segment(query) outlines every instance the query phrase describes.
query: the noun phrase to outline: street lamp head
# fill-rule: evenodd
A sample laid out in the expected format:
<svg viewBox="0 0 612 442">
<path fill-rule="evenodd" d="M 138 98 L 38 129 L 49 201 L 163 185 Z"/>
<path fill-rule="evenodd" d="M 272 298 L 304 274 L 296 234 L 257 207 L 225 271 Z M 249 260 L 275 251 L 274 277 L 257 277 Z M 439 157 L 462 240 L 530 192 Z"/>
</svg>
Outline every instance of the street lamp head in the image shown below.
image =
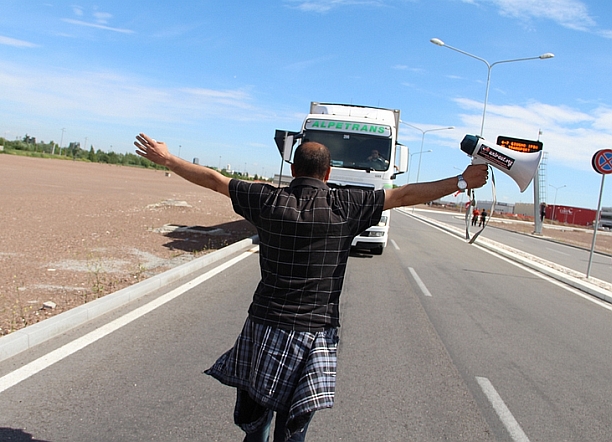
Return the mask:
<svg viewBox="0 0 612 442">
<path fill-rule="evenodd" d="M 415 129 L 419 131 L 423 134 L 423 136 L 427 133 L 434 131 L 445 130 L 451 130 L 456 128 L 453 126 L 445 127 L 441 127 L 430 129 L 425 130 L 421 128 L 417 127 L 402 120 L 399 122 Z"/>
<path fill-rule="evenodd" d="M 538 57 L 541 59 L 547 59 L 554 58 L 554 54 L 550 53 L 546 53 L 541 55 Z"/>
<path fill-rule="evenodd" d="M 430 41 L 430 42 L 439 46 L 443 46 L 446 44 L 443 41 L 437 38 L 432 38 Z"/>
</svg>

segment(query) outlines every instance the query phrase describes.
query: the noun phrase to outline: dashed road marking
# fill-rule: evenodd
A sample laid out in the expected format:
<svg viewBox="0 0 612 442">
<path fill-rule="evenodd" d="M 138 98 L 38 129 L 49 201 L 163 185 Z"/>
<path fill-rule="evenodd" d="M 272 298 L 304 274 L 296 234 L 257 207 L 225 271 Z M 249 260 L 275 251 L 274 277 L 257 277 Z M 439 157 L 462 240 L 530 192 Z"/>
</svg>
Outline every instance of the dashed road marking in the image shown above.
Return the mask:
<svg viewBox="0 0 612 442">
<path fill-rule="evenodd" d="M 412 276 L 424 295 L 429 297 L 433 297 L 429 291 L 416 272 L 412 267 L 409 267 L 409 270 Z"/>
<path fill-rule="evenodd" d="M 488 379 L 484 377 L 475 377 L 478 383 L 500 419 L 508 431 L 511 437 L 514 442 L 529 442 L 529 439 L 506 405 L 501 397 Z"/>
</svg>

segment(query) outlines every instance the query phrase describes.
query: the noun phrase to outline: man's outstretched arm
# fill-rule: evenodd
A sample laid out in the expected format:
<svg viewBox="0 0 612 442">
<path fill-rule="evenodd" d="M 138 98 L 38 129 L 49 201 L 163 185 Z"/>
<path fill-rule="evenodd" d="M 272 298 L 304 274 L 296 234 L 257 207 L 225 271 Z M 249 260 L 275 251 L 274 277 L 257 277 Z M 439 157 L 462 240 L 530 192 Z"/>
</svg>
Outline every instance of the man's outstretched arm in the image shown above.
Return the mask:
<svg viewBox="0 0 612 442">
<path fill-rule="evenodd" d="M 141 156 L 155 163 L 166 167 L 183 178 L 197 185 L 208 188 L 225 195 L 229 197 L 229 183 L 231 179 L 212 169 L 191 163 L 171 154 L 164 142 L 159 142 L 142 133 L 137 135 L 134 144 L 137 148 L 136 153 Z"/>
<path fill-rule="evenodd" d="M 384 208 L 385 210 L 397 207 L 408 206 L 430 202 L 458 191 L 457 185 L 458 181 L 457 177 L 453 177 L 437 181 L 429 182 L 408 184 L 398 188 L 386 190 Z M 488 166 L 484 164 L 468 166 L 462 175 L 468 185 L 468 189 L 473 189 L 482 187 L 486 183 L 488 176 Z"/>
</svg>

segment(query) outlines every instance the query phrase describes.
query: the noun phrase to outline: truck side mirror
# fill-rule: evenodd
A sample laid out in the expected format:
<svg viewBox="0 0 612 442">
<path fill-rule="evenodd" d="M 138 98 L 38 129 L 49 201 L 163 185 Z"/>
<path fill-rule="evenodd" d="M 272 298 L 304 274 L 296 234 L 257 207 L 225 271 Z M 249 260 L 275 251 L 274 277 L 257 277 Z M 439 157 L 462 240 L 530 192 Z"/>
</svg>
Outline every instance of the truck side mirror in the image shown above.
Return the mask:
<svg viewBox="0 0 612 442">
<path fill-rule="evenodd" d="M 408 169 L 408 160 L 409 158 L 408 147 L 400 144 L 399 149 L 400 154 L 399 163 L 399 172 L 401 173 L 405 173 Z"/>
<path fill-rule="evenodd" d="M 409 159 L 408 147 L 403 145 L 398 144 L 397 147 L 398 147 L 397 151 L 399 154 L 398 164 L 396 164 L 396 171 L 392 177 L 392 179 L 395 179 L 397 175 L 404 173 L 408 170 L 408 157 Z"/>
<path fill-rule="evenodd" d="M 284 131 L 282 130 L 276 130 L 274 139 L 283 160 L 290 163 L 292 152 L 293 146 L 300 134 L 299 132 Z"/>
</svg>

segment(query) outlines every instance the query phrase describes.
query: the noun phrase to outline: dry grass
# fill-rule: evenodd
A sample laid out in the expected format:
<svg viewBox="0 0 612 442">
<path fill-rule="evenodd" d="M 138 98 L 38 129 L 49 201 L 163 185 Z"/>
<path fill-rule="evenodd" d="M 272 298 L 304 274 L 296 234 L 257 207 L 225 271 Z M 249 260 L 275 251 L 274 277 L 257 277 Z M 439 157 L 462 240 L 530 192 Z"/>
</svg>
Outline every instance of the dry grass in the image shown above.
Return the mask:
<svg viewBox="0 0 612 442">
<path fill-rule="evenodd" d="M 233 212 L 229 199 L 217 193 L 195 186 L 176 176 L 167 176 L 166 172 L 110 165 L 14 156 L 3 154 L 0 158 L 0 181 L 2 207 L 0 218 L 0 336 L 125 287 L 228 244 L 255 234 L 253 227 Z M 56 308 L 42 308 L 46 301 L 55 302 Z M 198 226 L 195 231 L 180 229 L 181 226 Z"/>
</svg>

